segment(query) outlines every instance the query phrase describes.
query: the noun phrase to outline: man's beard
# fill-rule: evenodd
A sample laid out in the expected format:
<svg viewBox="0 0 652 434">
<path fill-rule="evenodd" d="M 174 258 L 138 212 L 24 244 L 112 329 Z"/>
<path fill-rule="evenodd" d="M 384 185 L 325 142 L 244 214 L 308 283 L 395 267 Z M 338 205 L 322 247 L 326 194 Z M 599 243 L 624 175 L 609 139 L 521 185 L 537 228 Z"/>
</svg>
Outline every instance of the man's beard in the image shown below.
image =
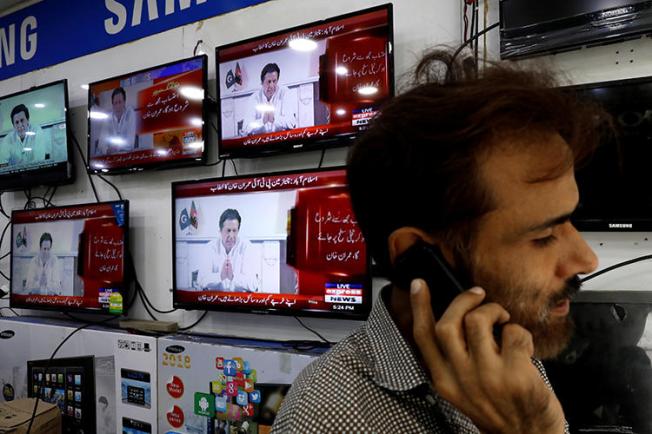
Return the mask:
<svg viewBox="0 0 652 434">
<path fill-rule="evenodd" d="M 486 292 L 486 302 L 494 302 L 499 304 L 511 314 L 509 322 L 519 324 L 532 334 L 535 356 L 540 359 L 550 359 L 555 357 L 563 351 L 569 343 L 574 331 L 574 324 L 570 315 L 562 316 L 552 316 L 551 311 L 558 303 L 571 298 L 580 290 L 581 282 L 577 274 L 566 281 L 563 287 L 548 295 L 543 290 L 522 279 L 509 278 L 505 279 L 474 267 L 474 272 L 463 272 L 467 276 L 474 276 L 469 280 L 474 285 L 481 286 Z"/>
</svg>

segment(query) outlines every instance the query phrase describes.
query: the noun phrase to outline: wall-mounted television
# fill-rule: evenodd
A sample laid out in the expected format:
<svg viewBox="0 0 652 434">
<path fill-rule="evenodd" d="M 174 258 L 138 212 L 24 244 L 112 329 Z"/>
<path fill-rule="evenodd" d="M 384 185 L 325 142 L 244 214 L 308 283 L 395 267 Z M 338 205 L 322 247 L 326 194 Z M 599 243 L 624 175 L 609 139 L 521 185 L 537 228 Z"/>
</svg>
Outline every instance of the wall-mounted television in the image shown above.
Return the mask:
<svg viewBox="0 0 652 434">
<path fill-rule="evenodd" d="M 344 168 L 326 169 L 178 182 L 172 184 L 173 252 L 173 299 L 175 307 L 189 309 L 210 309 L 251 312 L 340 317 L 359 319 L 367 317 L 371 304 L 371 291 L 366 244 L 352 212 Z"/>
<path fill-rule="evenodd" d="M 606 136 L 592 157 L 584 164 L 577 168 L 576 177 L 580 193 L 580 204 L 572 219 L 579 230 L 588 231 L 652 231 L 652 191 L 649 187 L 652 183 L 652 173 L 647 162 L 652 161 L 652 77 L 596 83 L 564 88 L 577 93 L 579 97 L 600 103 L 612 116 L 616 130 L 615 136 Z"/>
<path fill-rule="evenodd" d="M 88 102 L 88 170 L 92 173 L 104 173 L 111 174 L 157 168 L 157 169 L 205 163 L 205 143 L 207 128 L 206 120 L 207 57 L 202 55 L 96 82 L 89 85 Z"/>
<path fill-rule="evenodd" d="M 550 0 L 543 2 L 527 2 L 519 0 L 500 0 L 500 45 L 502 58 L 516 58 L 565 51 L 591 45 L 600 45 L 652 33 L 652 5 L 649 1 L 633 0 Z"/>
<path fill-rule="evenodd" d="M 318 147 L 347 145 L 368 123 L 383 102 L 394 94 L 392 5 L 388 4 L 312 23 L 216 48 L 216 67 L 219 113 L 220 118 L 218 138 L 219 157 L 255 157 L 275 152 L 303 150 Z"/>
<path fill-rule="evenodd" d="M 44 401 L 57 405 L 62 415 L 62 434 L 92 433 L 96 431 L 95 410 L 95 379 L 94 356 L 83 356 L 83 357 L 31 360 L 27 362 L 28 382 L 28 397 L 38 397 Z"/>
<path fill-rule="evenodd" d="M 23 189 L 40 185 L 56 185 L 68 183 L 74 180 L 73 160 L 69 129 L 67 81 L 61 80 L 5 96 L 0 97 L 0 191 Z"/>
<path fill-rule="evenodd" d="M 128 201 L 109 202 L 16 211 L 12 211 L 10 306 L 21 308 L 95 312 L 109 314 L 120 314 L 126 304 L 128 281 L 127 265 L 129 216 Z"/>
</svg>

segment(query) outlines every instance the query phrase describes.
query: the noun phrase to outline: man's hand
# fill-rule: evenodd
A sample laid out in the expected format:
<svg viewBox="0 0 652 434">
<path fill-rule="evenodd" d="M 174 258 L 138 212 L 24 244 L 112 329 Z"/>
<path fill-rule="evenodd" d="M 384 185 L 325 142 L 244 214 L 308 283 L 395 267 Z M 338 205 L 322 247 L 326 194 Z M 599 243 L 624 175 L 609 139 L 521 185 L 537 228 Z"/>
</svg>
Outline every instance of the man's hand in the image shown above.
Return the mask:
<svg viewBox="0 0 652 434">
<path fill-rule="evenodd" d="M 529 433 L 536 434 L 563 433 L 565 428 L 565 418 L 560 404 L 553 392 L 548 388 L 531 360 L 534 350 L 531 333 L 519 325 L 509 322 L 509 314 L 501 305 L 494 303 L 481 304 L 486 293 L 480 288 L 474 288 L 457 296 L 439 320 L 435 321 L 430 304 L 430 291 L 423 280 L 415 279 L 411 286 L 411 299 L 414 338 L 434 387 L 438 394 L 470 418 L 481 431 L 491 433 Z M 493 337 L 493 325 L 503 324 L 500 348 Z"/>
<path fill-rule="evenodd" d="M 272 125 L 274 122 L 274 112 L 272 111 L 266 111 L 263 116 L 263 124 L 271 123 Z"/>
<path fill-rule="evenodd" d="M 227 279 L 229 280 L 233 280 L 233 267 L 229 257 L 227 257 L 224 262 L 221 268 L 221 279 L 223 280 Z"/>
</svg>

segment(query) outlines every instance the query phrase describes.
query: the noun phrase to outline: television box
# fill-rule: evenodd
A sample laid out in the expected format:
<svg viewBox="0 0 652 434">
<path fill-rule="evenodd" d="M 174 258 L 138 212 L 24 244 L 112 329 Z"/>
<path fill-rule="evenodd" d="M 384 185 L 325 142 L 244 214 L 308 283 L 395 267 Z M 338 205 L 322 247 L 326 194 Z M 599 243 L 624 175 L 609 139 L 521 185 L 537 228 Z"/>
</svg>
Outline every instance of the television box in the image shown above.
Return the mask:
<svg viewBox="0 0 652 434">
<path fill-rule="evenodd" d="M 601 45 L 633 38 L 652 32 L 652 5 L 648 2 L 640 0 L 576 0 L 572 1 L 556 0 L 534 3 L 515 0 L 500 0 L 500 46 L 502 58 L 516 58 L 548 53 L 554 53 L 579 48 L 585 45 Z"/>
<path fill-rule="evenodd" d="M 167 168 L 195 164 L 203 164 L 205 160 L 205 142 L 207 134 L 206 120 L 207 58 L 205 55 L 177 61 L 89 84 L 88 113 L 88 172 L 112 174 L 154 168 Z"/>
<path fill-rule="evenodd" d="M 293 350 L 286 344 L 255 340 L 229 339 L 176 335 L 158 339 L 159 416 L 161 432 L 189 432 L 198 433 L 234 432 L 263 433 L 268 432 L 288 388 L 303 369 L 325 351 L 324 348 L 301 352 Z"/>
<path fill-rule="evenodd" d="M 28 396 L 33 398 L 38 396 L 41 400 L 56 405 L 62 416 L 63 433 L 91 432 L 96 428 L 95 407 L 95 375 L 94 357 L 90 355 L 71 358 L 63 358 L 32 360 L 27 360 Z"/>
<path fill-rule="evenodd" d="M 15 401 L 5 402 L 0 402 L 0 432 L 8 434 L 27 434 L 34 407 L 34 399 L 23 398 Z M 58 407 L 54 404 L 41 401 L 38 404 L 35 418 L 30 432 L 42 434 L 58 434 L 62 433 L 61 416 Z"/>
<path fill-rule="evenodd" d="M 640 78 L 588 84 L 563 88 L 570 92 L 575 92 L 578 96 L 600 104 L 612 115 L 616 131 L 615 137 L 606 137 L 588 161 L 577 168 L 576 177 L 580 194 L 579 206 L 573 217 L 574 223 L 580 231 L 652 231 L 652 191 L 647 187 L 652 181 L 652 175 L 646 163 L 652 159 L 652 125 L 648 108 L 652 98 L 652 77 Z"/>
<path fill-rule="evenodd" d="M 392 4 L 387 4 L 219 47 L 216 51 L 219 114 L 220 118 L 218 140 L 220 157 L 254 157 L 281 151 L 293 151 L 311 148 L 347 145 L 358 133 L 366 128 L 369 121 L 378 111 L 380 105 L 394 94 Z"/>
<path fill-rule="evenodd" d="M 18 190 L 40 185 L 58 185 L 72 182 L 74 178 L 72 147 L 69 127 L 67 81 L 61 80 L 5 96 L 0 97 L 0 191 Z"/>
<path fill-rule="evenodd" d="M 157 338 L 108 328 L 101 326 L 93 326 L 75 333 L 57 353 L 56 358 L 74 358 L 93 354 L 95 361 L 94 377 L 96 426 L 95 430 L 85 431 L 100 434 L 114 434 L 122 432 L 121 421 L 125 418 L 149 424 L 152 428 L 152 433 L 158 432 L 157 415 Z M 48 359 L 58 344 L 77 327 L 82 324 L 76 322 L 46 318 L 6 318 L 0 318 L 0 332 L 4 338 L 2 342 L 2 364 L 0 364 L 0 384 L 3 392 L 0 396 L 0 402 L 26 398 L 28 394 L 28 384 L 27 361 Z M 125 403 L 121 399 L 123 379 L 121 373 L 122 369 L 150 373 L 150 384 L 151 408 Z"/>
<path fill-rule="evenodd" d="M 125 300 L 128 286 L 127 265 L 129 212 L 128 201 L 109 202 L 26 210 L 16 210 L 12 212 L 11 251 L 11 274 L 10 303 L 12 307 L 72 311 L 82 311 L 121 314 Z"/>
<path fill-rule="evenodd" d="M 205 309 L 362 319 L 367 316 L 371 305 L 371 285 L 368 269 L 369 264 L 365 241 L 354 217 L 347 188 L 345 168 L 326 169 L 178 182 L 172 184 L 174 307 L 188 309 Z"/>
</svg>

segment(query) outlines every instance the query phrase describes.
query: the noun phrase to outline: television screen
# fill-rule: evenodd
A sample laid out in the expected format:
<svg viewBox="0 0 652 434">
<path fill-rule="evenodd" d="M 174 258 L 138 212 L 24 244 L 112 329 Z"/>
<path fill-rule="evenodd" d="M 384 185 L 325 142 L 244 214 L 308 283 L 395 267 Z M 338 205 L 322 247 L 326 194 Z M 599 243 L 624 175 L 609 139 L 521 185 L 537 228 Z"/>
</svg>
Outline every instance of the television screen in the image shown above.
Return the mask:
<svg viewBox="0 0 652 434">
<path fill-rule="evenodd" d="M 652 175 L 646 163 L 652 159 L 652 120 L 650 116 L 650 106 L 652 102 L 652 77 L 590 84 L 565 88 L 571 91 L 577 92 L 578 96 L 599 103 L 612 115 L 616 130 L 616 136 L 605 138 L 589 161 L 577 170 L 576 177 L 580 193 L 580 204 L 574 216 L 574 221 L 578 229 L 586 231 L 648 231 L 652 229 L 652 191 L 648 187 L 652 181 Z"/>
<path fill-rule="evenodd" d="M 88 139 L 89 171 L 96 173 L 114 173 L 191 164 L 202 164 L 205 160 L 205 95 L 207 79 L 207 57 L 203 55 L 159 66 L 90 84 L 88 104 Z"/>
<path fill-rule="evenodd" d="M 70 182 L 75 178 L 72 163 L 72 149 L 69 143 L 67 109 L 68 105 L 66 80 L 62 80 L 0 98 L 0 191 L 23 189 L 39 185 L 55 185 Z"/>
<path fill-rule="evenodd" d="M 571 315 L 575 324 L 574 336 L 568 346 L 556 359 L 545 361 L 548 376 L 561 403 L 572 434 L 587 433 L 650 433 L 652 428 L 652 408 L 650 404 L 652 396 L 652 291 L 591 290 L 579 292 L 571 306 Z"/>
<path fill-rule="evenodd" d="M 78 434 L 95 432 L 96 425 L 95 416 L 95 391 L 94 356 L 83 356 L 85 357 L 65 358 L 46 360 L 27 361 L 28 383 L 28 396 L 33 398 L 37 396 L 44 401 L 55 404 L 59 407 L 62 415 L 62 434 Z"/>
<path fill-rule="evenodd" d="M 127 288 L 126 263 L 128 232 L 128 201 L 102 203 L 40 209 L 12 211 L 12 234 L 10 303 L 12 307 L 41 309 L 93 311 L 121 315 Z"/>
<path fill-rule="evenodd" d="M 597 45 L 619 41 L 652 32 L 652 6 L 649 1 L 635 0 L 549 0 L 545 2 L 528 2 L 516 0 L 500 0 L 500 46 L 502 58 L 515 58 L 579 48 L 585 45 Z"/>
<path fill-rule="evenodd" d="M 330 169 L 172 183 L 173 200 L 174 306 L 181 308 L 265 312 L 284 314 L 363 318 L 368 314 L 371 302 L 371 291 L 365 242 L 352 212 L 344 168 Z"/>
<path fill-rule="evenodd" d="M 331 146 L 348 144 L 378 111 L 380 105 L 394 94 L 392 42 L 392 6 L 389 4 L 216 48 L 218 96 L 220 118 L 219 153 L 221 157 L 236 157 L 259 156 L 268 152 L 297 150 L 312 146 Z"/>
</svg>

